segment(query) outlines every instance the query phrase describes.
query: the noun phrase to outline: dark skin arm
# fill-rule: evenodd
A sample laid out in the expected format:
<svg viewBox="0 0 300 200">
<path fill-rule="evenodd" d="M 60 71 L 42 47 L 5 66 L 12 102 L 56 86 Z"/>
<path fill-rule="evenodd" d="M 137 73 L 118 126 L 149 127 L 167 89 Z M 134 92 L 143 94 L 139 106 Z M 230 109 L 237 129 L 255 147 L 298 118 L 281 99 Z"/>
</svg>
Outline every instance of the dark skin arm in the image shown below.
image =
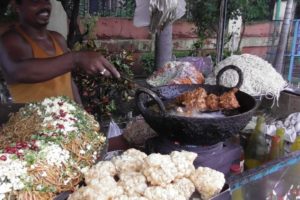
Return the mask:
<svg viewBox="0 0 300 200">
<path fill-rule="evenodd" d="M 109 76 L 120 77 L 120 75 L 113 65 L 106 60 L 100 53 L 94 52 L 70 52 L 60 56 L 40 59 L 33 58 L 31 48 L 18 33 L 12 30 L 7 32 L 1 37 L 0 46 L 0 59 L 6 81 L 10 84 L 15 83 L 35 83 L 48 80 L 71 71 L 75 67 L 80 67 L 90 74 L 98 74 L 106 68 L 105 76 Z M 54 36 L 59 39 L 59 43 L 62 44 L 66 44 L 65 41 L 62 43 L 62 38 L 58 38 L 58 33 Z M 66 48 L 66 45 L 63 46 Z"/>
</svg>

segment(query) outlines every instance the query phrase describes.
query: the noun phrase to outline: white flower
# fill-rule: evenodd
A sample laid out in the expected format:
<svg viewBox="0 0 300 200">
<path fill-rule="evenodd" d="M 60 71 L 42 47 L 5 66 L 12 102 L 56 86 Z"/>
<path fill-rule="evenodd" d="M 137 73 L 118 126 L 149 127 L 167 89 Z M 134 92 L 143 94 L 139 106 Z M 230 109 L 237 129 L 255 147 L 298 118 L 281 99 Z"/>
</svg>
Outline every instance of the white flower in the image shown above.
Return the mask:
<svg viewBox="0 0 300 200">
<path fill-rule="evenodd" d="M 12 190 L 20 190 L 24 188 L 24 185 L 22 181 L 23 177 L 27 176 L 26 162 L 19 160 L 15 160 L 11 159 L 12 155 L 8 154 L 1 154 L 0 156 L 6 156 L 7 159 L 4 161 L 0 161 L 0 194 L 3 194 L 11 191 Z"/>
<path fill-rule="evenodd" d="M 38 156 L 42 158 L 43 159 L 45 159 L 48 164 L 53 166 L 54 165 L 58 166 L 58 167 L 62 166 L 62 164 L 67 162 L 69 160 L 70 156 L 70 155 L 69 151 L 66 150 L 61 148 L 59 145 L 55 144 L 50 144 L 47 146 L 43 147 L 43 149 L 39 152 Z"/>
<path fill-rule="evenodd" d="M 41 175 L 43 177 L 47 177 L 47 174 L 44 170 Z"/>
<path fill-rule="evenodd" d="M 89 168 L 90 167 L 85 167 L 81 169 L 80 168 L 81 173 L 85 174 L 86 173 L 88 172 Z"/>
<path fill-rule="evenodd" d="M 83 155 L 83 154 L 87 153 L 85 151 L 81 149 L 79 152 L 79 153 Z"/>
<path fill-rule="evenodd" d="M 36 190 L 39 191 L 43 189 L 43 185 L 40 184 L 36 186 Z"/>
</svg>

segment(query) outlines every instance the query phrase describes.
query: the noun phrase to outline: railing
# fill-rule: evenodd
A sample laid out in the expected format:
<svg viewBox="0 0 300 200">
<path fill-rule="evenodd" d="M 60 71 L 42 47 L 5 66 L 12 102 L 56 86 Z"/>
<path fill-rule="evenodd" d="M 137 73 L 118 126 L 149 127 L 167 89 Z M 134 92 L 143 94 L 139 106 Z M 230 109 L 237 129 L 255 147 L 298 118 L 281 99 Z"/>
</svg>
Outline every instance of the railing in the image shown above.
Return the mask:
<svg viewBox="0 0 300 200">
<path fill-rule="evenodd" d="M 134 13 L 135 5 L 135 0 L 81 0 L 80 11 L 80 15 L 84 15 L 87 13 L 94 16 L 109 17 L 129 17 L 129 18 L 133 17 Z"/>
<path fill-rule="evenodd" d="M 300 19 L 295 19 L 290 22 L 291 23 L 290 28 L 290 32 L 284 56 L 285 56 L 284 61 L 283 75 L 290 83 L 295 82 L 299 82 L 300 80 L 300 45 Z M 281 20 L 276 20 L 278 21 L 273 20 L 273 25 L 270 31 L 269 42 L 269 50 L 267 54 L 267 60 L 271 63 L 273 64 L 274 59 L 276 55 L 276 52 L 278 45 L 280 35 L 280 31 L 282 22 Z"/>
<path fill-rule="evenodd" d="M 296 58 L 300 58 L 300 28 L 299 24 L 300 20 L 298 18 L 297 20 L 293 20 L 293 34 L 291 46 L 290 51 L 286 56 L 290 56 L 290 61 L 288 69 L 288 81 L 291 82 L 292 82 L 293 77 L 294 69 L 296 69 L 295 64 Z"/>
<path fill-rule="evenodd" d="M 81 0 L 80 3 L 80 15 L 84 16 L 87 12 L 91 15 L 105 17 L 124 17 L 131 18 L 134 16 L 135 4 L 135 0 Z M 187 7 L 186 5 L 187 11 L 185 17 L 190 19 L 191 17 L 190 6 L 188 2 L 187 3 Z"/>
</svg>

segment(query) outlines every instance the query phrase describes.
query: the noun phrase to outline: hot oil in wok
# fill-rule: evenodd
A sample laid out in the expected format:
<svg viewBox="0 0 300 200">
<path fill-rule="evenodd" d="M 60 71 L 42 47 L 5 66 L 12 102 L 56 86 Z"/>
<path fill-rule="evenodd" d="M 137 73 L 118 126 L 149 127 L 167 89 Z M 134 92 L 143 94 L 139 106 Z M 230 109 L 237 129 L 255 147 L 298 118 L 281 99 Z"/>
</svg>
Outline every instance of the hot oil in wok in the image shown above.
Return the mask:
<svg viewBox="0 0 300 200">
<path fill-rule="evenodd" d="M 242 113 L 239 108 L 231 110 L 226 110 L 206 111 L 193 111 L 189 113 L 185 112 L 178 112 L 179 105 L 173 100 L 172 101 L 164 102 L 164 104 L 166 108 L 167 114 L 171 115 L 187 117 L 204 118 L 219 118 L 229 116 L 237 115 Z M 153 104 L 153 101 L 149 107 L 149 109 L 155 112 L 159 112 L 160 110 L 157 104 Z"/>
</svg>

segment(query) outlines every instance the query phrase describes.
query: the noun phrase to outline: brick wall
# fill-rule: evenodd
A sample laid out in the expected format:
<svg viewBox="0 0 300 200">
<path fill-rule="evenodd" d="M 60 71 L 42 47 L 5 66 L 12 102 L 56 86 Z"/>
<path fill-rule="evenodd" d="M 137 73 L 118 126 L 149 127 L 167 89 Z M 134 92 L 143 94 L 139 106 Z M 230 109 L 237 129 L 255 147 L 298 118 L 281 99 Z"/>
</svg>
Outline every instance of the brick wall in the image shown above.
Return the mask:
<svg viewBox="0 0 300 200">
<path fill-rule="evenodd" d="M 135 27 L 130 19 L 108 17 L 108 18 L 101 17 L 97 22 L 94 31 L 94 36 L 97 41 L 97 44 L 104 46 L 112 50 L 117 50 L 126 49 L 132 51 L 137 61 L 136 66 L 140 66 L 139 60 L 141 53 L 153 51 L 153 42 L 151 39 L 151 35 L 146 27 L 140 28 Z M 247 25 L 241 45 L 242 52 L 257 55 L 265 59 L 269 44 L 269 34 L 271 27 L 269 21 L 264 23 L 258 23 Z M 190 50 L 194 42 L 197 41 L 197 35 L 195 32 L 196 28 L 192 23 L 182 20 L 178 20 L 173 25 L 173 50 Z M 209 49 L 211 50 L 215 48 L 215 38 L 212 38 L 206 41 L 205 49 Z M 4 24 L 0 24 L 0 35 L 8 26 L 12 23 L 6 23 Z M 142 69 L 136 68 L 135 73 L 142 73 Z"/>
</svg>

